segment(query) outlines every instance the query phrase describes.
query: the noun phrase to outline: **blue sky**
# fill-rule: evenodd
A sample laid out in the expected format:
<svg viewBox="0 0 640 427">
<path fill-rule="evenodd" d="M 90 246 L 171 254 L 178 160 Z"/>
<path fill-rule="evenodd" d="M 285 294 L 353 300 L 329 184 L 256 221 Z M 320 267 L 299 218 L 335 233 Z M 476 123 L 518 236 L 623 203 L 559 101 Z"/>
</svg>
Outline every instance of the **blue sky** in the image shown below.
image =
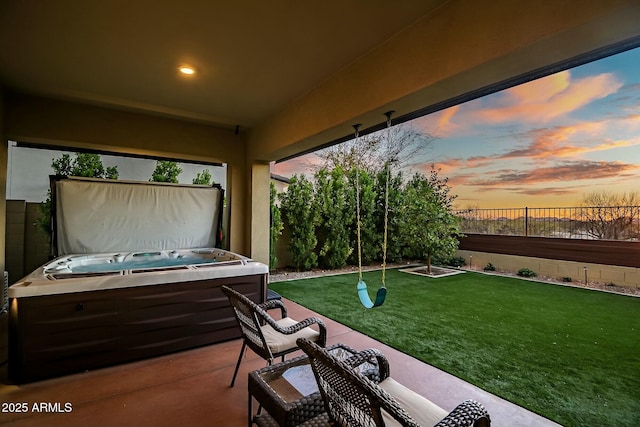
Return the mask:
<svg viewBox="0 0 640 427">
<path fill-rule="evenodd" d="M 435 139 L 414 168 L 427 173 L 432 163 L 441 169 L 440 175 L 448 177 L 459 207 L 546 207 L 575 206 L 584 194 L 595 191 L 625 192 L 640 191 L 640 48 L 623 53 L 521 85 L 414 120 L 409 125 L 433 135 Z M 274 172 L 286 176 L 301 173 L 310 174 L 307 166 L 315 160 L 311 155 L 274 165 Z"/>
</svg>

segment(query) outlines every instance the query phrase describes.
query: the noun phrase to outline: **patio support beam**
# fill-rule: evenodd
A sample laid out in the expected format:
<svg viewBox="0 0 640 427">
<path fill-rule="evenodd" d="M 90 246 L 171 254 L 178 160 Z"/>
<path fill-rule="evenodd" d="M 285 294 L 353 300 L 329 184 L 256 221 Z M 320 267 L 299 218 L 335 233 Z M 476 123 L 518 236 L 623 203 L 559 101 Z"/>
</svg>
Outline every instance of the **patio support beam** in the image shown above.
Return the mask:
<svg viewBox="0 0 640 427">
<path fill-rule="evenodd" d="M 7 176 L 8 144 L 5 136 L 4 127 L 0 125 L 0 148 L 0 231 L 0 272 L 4 272 L 6 267 L 6 259 L 5 255 L 6 251 L 6 198 Z M 2 87 L 0 87 L 0 124 L 4 123 L 4 91 Z"/>
<path fill-rule="evenodd" d="M 251 189 L 250 193 L 251 209 L 246 210 L 249 215 L 248 222 L 251 226 L 250 238 L 247 239 L 247 244 L 250 249 L 250 257 L 269 266 L 270 226 L 270 165 L 267 163 L 255 163 L 251 165 Z"/>
</svg>

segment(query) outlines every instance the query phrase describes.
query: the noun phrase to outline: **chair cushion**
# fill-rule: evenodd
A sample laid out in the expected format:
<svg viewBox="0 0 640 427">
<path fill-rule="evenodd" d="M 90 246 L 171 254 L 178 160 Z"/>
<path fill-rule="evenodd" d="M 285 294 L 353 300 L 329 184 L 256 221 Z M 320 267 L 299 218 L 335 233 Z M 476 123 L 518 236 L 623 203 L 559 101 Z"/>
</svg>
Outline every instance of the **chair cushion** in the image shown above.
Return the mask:
<svg viewBox="0 0 640 427">
<path fill-rule="evenodd" d="M 316 341 L 319 337 L 319 332 L 315 331 L 311 327 L 307 327 L 293 334 L 288 335 L 279 333 L 269 325 L 267 324 L 261 327 L 261 328 L 266 341 L 273 354 L 280 353 L 290 349 L 297 348 L 296 340 L 299 338 L 306 338 L 312 341 Z M 288 317 L 276 320 L 277 324 L 286 328 L 294 325 L 299 322 Z"/>
<path fill-rule="evenodd" d="M 416 422 L 423 426 L 433 426 L 449 414 L 446 411 L 424 397 L 411 390 L 389 377 L 377 384 L 384 390 L 395 399 Z M 386 412 L 386 411 L 382 411 L 384 421 L 387 426 L 398 426 L 402 425 Z"/>
</svg>

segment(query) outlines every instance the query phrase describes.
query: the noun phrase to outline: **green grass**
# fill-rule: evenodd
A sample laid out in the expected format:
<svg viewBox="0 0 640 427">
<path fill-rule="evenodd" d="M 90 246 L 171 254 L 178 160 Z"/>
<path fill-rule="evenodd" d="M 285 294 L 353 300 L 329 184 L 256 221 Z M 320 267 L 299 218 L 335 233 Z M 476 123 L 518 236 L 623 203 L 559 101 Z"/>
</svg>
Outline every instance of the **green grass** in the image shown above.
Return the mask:
<svg viewBox="0 0 640 427">
<path fill-rule="evenodd" d="M 269 286 L 287 298 L 506 399 L 564 425 L 640 426 L 640 298 L 636 298 L 472 272 L 436 279 L 393 271 L 387 271 L 387 299 L 383 306 L 368 311 L 360 305 L 356 291 L 357 275 L 351 274 L 275 283 Z M 363 274 L 372 296 L 380 285 L 380 271 Z"/>
</svg>

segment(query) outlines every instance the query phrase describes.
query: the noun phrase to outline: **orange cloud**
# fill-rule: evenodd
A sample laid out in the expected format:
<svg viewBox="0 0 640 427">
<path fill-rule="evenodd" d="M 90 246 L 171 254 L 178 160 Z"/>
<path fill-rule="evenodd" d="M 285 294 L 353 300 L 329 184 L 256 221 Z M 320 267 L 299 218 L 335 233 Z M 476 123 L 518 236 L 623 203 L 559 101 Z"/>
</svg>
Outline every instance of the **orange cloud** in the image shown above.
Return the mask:
<svg viewBox="0 0 640 427">
<path fill-rule="evenodd" d="M 457 105 L 427 115 L 416 119 L 412 122 L 412 126 L 416 127 L 420 131 L 425 132 L 438 138 L 445 138 L 453 135 L 459 133 L 461 126 L 460 124 L 454 122 L 454 117 L 456 117 L 462 105 Z"/>
<path fill-rule="evenodd" d="M 295 174 L 305 174 L 309 179 L 313 174 L 314 168 L 320 161 L 318 157 L 312 154 L 313 155 L 306 155 L 298 157 L 279 163 L 273 163 L 271 166 L 271 172 L 284 177 L 291 177 Z"/>
<path fill-rule="evenodd" d="M 531 169 L 523 171 L 509 170 L 504 170 L 494 173 L 492 177 L 467 183 L 467 185 L 471 185 L 479 187 L 479 191 L 486 191 L 491 188 L 504 186 L 525 185 L 529 186 L 535 184 L 546 182 L 564 182 L 585 180 L 604 179 L 614 178 L 627 173 L 635 173 L 640 170 L 640 165 L 619 162 L 591 161 L 576 161 L 572 162 L 565 162 L 558 165 L 547 167 Z M 531 187 L 520 189 L 522 190 L 531 191 Z"/>
<path fill-rule="evenodd" d="M 603 98 L 614 93 L 623 86 L 623 82 L 618 81 L 612 73 L 605 73 L 574 81 L 570 80 L 570 71 L 566 71 L 527 83 L 507 90 L 505 100 L 506 106 L 485 109 L 476 113 L 483 120 L 495 123 L 510 121 L 538 121 L 545 122 L 576 110 L 597 99 Z"/>
<path fill-rule="evenodd" d="M 438 118 L 437 123 L 436 131 L 434 133 L 439 137 L 446 137 L 450 135 L 458 126 L 451 121 L 460 108 L 460 104 L 441 111 Z"/>
<path fill-rule="evenodd" d="M 570 157 L 593 152 L 604 151 L 622 147 L 640 145 L 640 137 L 629 139 L 614 140 L 601 136 L 609 132 L 607 128 L 621 126 L 628 120 L 613 123 L 597 122 L 585 122 L 575 125 L 536 130 L 532 132 L 533 142 L 526 148 L 511 151 L 495 159 L 503 159 L 519 157 L 540 158 Z M 579 137 L 583 141 L 604 140 L 604 142 L 593 145 L 574 145 L 569 142 L 571 137 Z"/>
<path fill-rule="evenodd" d="M 415 165 L 413 167 L 423 174 L 428 175 L 431 169 L 431 165 L 434 165 L 435 169 L 440 171 L 440 175 L 450 177 L 451 183 L 455 180 L 458 180 L 461 175 L 458 172 L 491 165 L 495 158 L 489 157 L 476 157 L 467 159 L 453 158 L 448 158 L 444 160 L 436 160 L 421 164 Z"/>
<path fill-rule="evenodd" d="M 569 71 L 563 71 L 558 73 L 523 84 L 516 86 L 505 91 L 509 97 L 514 98 L 513 103 L 516 104 L 524 103 L 529 104 L 537 104 L 546 102 L 551 98 L 560 94 L 568 88 L 571 80 Z"/>
<path fill-rule="evenodd" d="M 513 121 L 545 123 L 555 118 L 568 114 L 585 106 L 595 100 L 600 99 L 617 92 L 624 85 L 611 73 L 605 73 L 576 80 L 572 78 L 570 71 L 564 71 L 508 89 L 490 101 L 496 106 L 487 105 L 481 100 L 475 100 L 439 111 L 416 120 L 414 125 L 429 132 L 439 138 L 444 138 L 464 134 L 479 122 L 500 123 Z M 640 120 L 636 114 L 634 120 Z"/>
<path fill-rule="evenodd" d="M 463 160 L 459 159 L 445 159 L 447 160 L 430 162 L 427 164 L 422 164 L 418 165 L 418 169 L 423 173 L 428 174 L 431 169 L 431 165 L 433 164 L 436 170 L 440 169 L 445 175 L 451 172 L 454 172 L 461 168 L 465 167 L 467 162 Z"/>
<path fill-rule="evenodd" d="M 467 185 L 473 185 L 473 181 L 477 178 L 477 174 L 458 174 L 449 178 L 448 184 L 454 188 L 459 188 L 463 187 Z"/>
</svg>

